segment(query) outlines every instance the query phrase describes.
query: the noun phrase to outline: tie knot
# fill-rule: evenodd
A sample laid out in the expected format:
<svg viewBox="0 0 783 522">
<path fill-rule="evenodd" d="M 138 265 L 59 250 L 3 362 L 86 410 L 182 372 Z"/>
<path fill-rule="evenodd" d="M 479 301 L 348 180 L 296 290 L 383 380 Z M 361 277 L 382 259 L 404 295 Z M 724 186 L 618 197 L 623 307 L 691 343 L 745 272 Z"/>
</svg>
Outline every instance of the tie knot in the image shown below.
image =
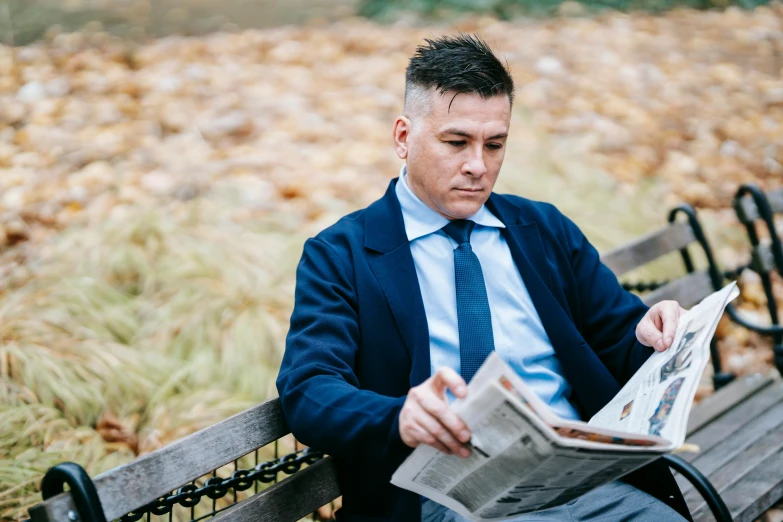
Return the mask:
<svg viewBox="0 0 783 522">
<path fill-rule="evenodd" d="M 459 245 L 470 242 L 470 236 L 475 224 L 474 222 L 469 220 L 460 219 L 458 220 L 453 220 L 443 227 L 443 231 L 455 240 Z"/>
</svg>

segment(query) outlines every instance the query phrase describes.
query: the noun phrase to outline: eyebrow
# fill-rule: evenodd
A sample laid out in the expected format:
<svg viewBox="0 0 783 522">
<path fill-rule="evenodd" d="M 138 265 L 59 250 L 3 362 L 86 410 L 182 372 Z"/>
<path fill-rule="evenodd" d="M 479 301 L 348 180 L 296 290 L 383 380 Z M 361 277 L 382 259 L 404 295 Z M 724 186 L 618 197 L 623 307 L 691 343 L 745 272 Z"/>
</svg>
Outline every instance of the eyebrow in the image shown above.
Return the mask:
<svg viewBox="0 0 783 522">
<path fill-rule="evenodd" d="M 473 135 L 465 131 L 461 130 L 457 128 L 448 128 L 439 134 L 450 134 L 460 136 L 471 139 L 473 139 Z M 508 136 L 507 132 L 503 132 L 492 136 L 487 139 L 488 141 L 498 139 L 505 138 Z"/>
</svg>

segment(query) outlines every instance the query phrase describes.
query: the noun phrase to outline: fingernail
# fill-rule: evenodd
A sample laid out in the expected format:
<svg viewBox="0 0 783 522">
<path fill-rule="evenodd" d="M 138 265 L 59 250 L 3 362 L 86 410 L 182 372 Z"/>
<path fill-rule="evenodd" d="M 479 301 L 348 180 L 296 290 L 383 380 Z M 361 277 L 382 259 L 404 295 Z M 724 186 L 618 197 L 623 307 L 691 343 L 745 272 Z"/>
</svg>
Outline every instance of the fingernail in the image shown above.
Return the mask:
<svg viewBox="0 0 783 522">
<path fill-rule="evenodd" d="M 460 440 L 463 442 L 467 442 L 470 438 L 470 432 L 466 430 L 465 430 L 460 433 Z"/>
<path fill-rule="evenodd" d="M 667 337 L 666 340 L 666 344 L 667 346 L 671 346 L 673 339 L 672 337 Z"/>
<path fill-rule="evenodd" d="M 656 349 L 661 350 L 663 348 L 662 341 L 663 340 L 658 340 L 656 343 Z"/>
<path fill-rule="evenodd" d="M 463 447 L 460 451 L 460 456 L 464 458 L 466 458 L 470 456 L 470 452 L 468 449 L 464 448 Z"/>
</svg>

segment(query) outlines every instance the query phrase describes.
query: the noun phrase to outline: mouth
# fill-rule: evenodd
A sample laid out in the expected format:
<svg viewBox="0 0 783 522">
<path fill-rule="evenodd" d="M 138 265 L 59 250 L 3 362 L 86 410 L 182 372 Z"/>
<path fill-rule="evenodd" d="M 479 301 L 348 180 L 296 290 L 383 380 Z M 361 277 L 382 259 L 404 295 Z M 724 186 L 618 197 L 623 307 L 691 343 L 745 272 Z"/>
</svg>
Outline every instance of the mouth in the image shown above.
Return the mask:
<svg viewBox="0 0 783 522">
<path fill-rule="evenodd" d="M 456 188 L 455 190 L 465 193 L 477 193 L 482 192 L 482 189 L 478 188 Z"/>
</svg>

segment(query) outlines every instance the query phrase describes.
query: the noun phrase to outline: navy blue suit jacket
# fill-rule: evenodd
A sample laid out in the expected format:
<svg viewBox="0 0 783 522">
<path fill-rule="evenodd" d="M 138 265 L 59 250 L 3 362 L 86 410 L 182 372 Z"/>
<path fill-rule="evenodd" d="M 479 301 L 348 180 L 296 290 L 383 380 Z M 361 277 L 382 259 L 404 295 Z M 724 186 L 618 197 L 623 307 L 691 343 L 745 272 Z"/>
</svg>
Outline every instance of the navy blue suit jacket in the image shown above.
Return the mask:
<svg viewBox="0 0 783 522">
<path fill-rule="evenodd" d="M 420 520 L 420 497 L 389 484 L 393 471 L 411 451 L 400 439 L 397 419 L 409 389 L 430 377 L 430 359 L 427 320 L 393 179 L 385 195 L 365 209 L 354 212 L 306 242 L 297 271 L 295 305 L 277 385 L 286 419 L 294 435 L 303 443 L 331 454 L 337 461 L 344 504 L 337 519 L 347 521 L 387 520 L 413 522 Z M 598 253 L 577 227 L 552 205 L 493 193 L 486 205 L 507 227 L 501 230 L 572 389 L 571 399 L 585 420 L 600 410 L 653 352 L 635 339 L 635 327 L 648 308 L 635 296 L 622 289 L 613 273 L 600 262 Z M 669 470 L 660 460 L 628 476 L 628 481 L 666 502 L 689 519 L 686 506 Z"/>
</svg>

